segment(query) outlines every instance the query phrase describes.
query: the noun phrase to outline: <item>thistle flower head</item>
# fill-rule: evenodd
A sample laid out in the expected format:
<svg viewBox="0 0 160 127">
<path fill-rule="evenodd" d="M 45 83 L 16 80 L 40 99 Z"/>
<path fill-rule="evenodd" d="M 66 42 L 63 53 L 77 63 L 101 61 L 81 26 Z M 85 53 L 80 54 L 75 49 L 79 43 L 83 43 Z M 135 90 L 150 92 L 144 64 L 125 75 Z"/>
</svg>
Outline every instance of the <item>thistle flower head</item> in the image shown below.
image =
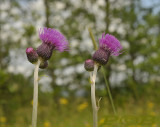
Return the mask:
<svg viewBox="0 0 160 127">
<path fill-rule="evenodd" d="M 31 47 L 30 47 L 26 49 L 26 54 L 29 62 L 34 63 L 38 61 L 38 55 L 36 51 Z"/>
<path fill-rule="evenodd" d="M 68 42 L 64 36 L 63 34 L 62 34 L 57 30 L 53 28 L 54 29 L 48 28 L 44 27 L 46 28 L 40 28 L 39 31 L 39 36 L 43 43 L 49 44 L 54 46 L 56 50 L 59 50 L 60 52 L 68 50 Z"/>
<path fill-rule="evenodd" d="M 103 65 L 107 64 L 107 63 L 109 59 L 110 55 L 114 55 L 117 56 L 122 53 L 120 53 L 120 52 L 122 48 L 122 47 L 119 41 L 112 35 L 106 34 L 106 36 L 104 32 L 102 35 L 102 37 L 103 38 L 99 39 L 99 49 L 93 54 L 92 59 L 101 65 Z"/>
<path fill-rule="evenodd" d="M 92 59 L 101 65 L 103 65 L 107 64 L 108 61 L 110 56 L 110 53 L 105 51 L 106 50 L 99 49 L 93 54 Z"/>
<path fill-rule="evenodd" d="M 104 32 L 102 35 L 102 37 L 103 38 L 99 39 L 99 43 L 100 49 L 102 49 L 108 52 L 110 52 L 110 55 L 114 55 L 117 56 L 122 53 L 119 52 L 122 50 L 122 47 L 118 39 L 113 36 L 114 35 L 106 34 L 106 36 Z"/>
<path fill-rule="evenodd" d="M 37 53 L 43 60 L 47 60 L 50 59 L 50 58 L 52 55 L 53 50 L 56 49 L 54 50 L 59 50 L 60 52 L 65 51 L 69 50 L 68 49 L 68 42 L 64 36 L 58 31 L 54 29 L 48 28 L 40 28 L 39 32 L 39 36 L 42 41 L 42 43 L 37 49 Z"/>
</svg>

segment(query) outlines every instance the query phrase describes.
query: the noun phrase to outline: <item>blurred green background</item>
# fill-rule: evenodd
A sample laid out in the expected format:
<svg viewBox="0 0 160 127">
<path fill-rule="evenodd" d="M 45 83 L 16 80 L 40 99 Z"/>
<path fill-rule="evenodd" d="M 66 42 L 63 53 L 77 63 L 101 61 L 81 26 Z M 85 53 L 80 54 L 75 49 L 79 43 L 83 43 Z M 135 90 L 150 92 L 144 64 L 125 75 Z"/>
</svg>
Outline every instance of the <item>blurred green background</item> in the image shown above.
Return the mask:
<svg viewBox="0 0 160 127">
<path fill-rule="evenodd" d="M 101 71 L 98 72 L 96 87 L 96 92 L 97 100 L 102 97 L 100 104 L 99 117 L 99 127 L 159 127 L 160 101 L 160 12 L 160 0 L 1 0 L 0 3 L 0 127 L 27 127 L 31 126 L 33 86 L 33 73 L 34 65 L 28 62 L 25 52 L 27 47 L 31 47 L 35 48 L 41 44 L 38 34 L 39 27 L 49 27 L 57 29 L 63 33 L 69 41 L 70 47 L 70 51 L 61 53 L 54 51 L 52 57 L 49 61 L 49 67 L 44 70 L 40 70 L 39 94 L 38 113 L 38 127 L 92 127 L 92 111 L 90 97 L 90 93 L 89 74 L 85 70 L 83 66 L 85 60 L 90 58 L 94 51 L 93 45 L 89 35 L 88 28 L 91 27 L 97 43 L 103 32 L 109 33 L 117 37 L 120 41 L 124 48 L 124 53 L 117 57 L 112 56 L 105 67 L 106 77 L 112 93 L 113 99 L 117 112 L 117 116 L 114 115 L 108 95 L 105 82 Z M 131 120 L 127 120 L 131 116 Z M 140 121 L 136 121 L 137 117 Z"/>
</svg>

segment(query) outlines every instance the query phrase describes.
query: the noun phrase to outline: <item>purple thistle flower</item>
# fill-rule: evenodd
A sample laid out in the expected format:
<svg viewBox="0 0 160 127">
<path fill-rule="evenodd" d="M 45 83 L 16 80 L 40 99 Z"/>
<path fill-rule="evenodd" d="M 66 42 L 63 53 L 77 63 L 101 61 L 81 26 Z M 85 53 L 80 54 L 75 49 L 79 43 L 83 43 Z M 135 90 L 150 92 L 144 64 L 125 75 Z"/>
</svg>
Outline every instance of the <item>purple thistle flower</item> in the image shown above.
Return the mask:
<svg viewBox="0 0 160 127">
<path fill-rule="evenodd" d="M 101 65 L 103 65 L 107 64 L 108 60 L 111 54 L 112 55 L 119 56 L 117 55 L 121 54 L 120 52 L 122 49 L 122 47 L 119 41 L 112 35 L 106 34 L 106 36 L 104 32 L 102 35 L 102 37 L 103 38 L 99 39 L 99 49 L 94 53 L 92 57 L 94 61 L 95 61 Z"/>
<path fill-rule="evenodd" d="M 62 34 L 58 31 L 53 28 L 54 29 L 48 28 L 40 28 L 39 31 L 39 36 L 43 43 L 52 43 L 50 44 L 54 45 L 55 49 L 60 51 L 61 52 L 68 50 L 68 42 L 64 36 L 63 34 Z"/>
<path fill-rule="evenodd" d="M 39 36 L 42 41 L 42 44 L 37 48 L 37 52 L 39 56 L 46 60 L 48 60 L 51 56 L 54 49 L 60 51 L 60 52 L 67 51 L 68 51 L 68 42 L 64 36 L 63 34 L 62 34 L 58 31 L 54 29 L 48 28 L 40 28 L 39 31 Z"/>
<path fill-rule="evenodd" d="M 118 39 L 113 36 L 114 35 L 106 34 L 106 36 L 104 32 L 102 35 L 102 37 L 103 38 L 99 39 L 99 43 L 100 47 L 101 48 L 108 52 L 110 52 L 111 56 L 112 55 L 118 56 L 120 53 L 121 55 L 120 50 L 122 50 L 122 47 Z"/>
</svg>

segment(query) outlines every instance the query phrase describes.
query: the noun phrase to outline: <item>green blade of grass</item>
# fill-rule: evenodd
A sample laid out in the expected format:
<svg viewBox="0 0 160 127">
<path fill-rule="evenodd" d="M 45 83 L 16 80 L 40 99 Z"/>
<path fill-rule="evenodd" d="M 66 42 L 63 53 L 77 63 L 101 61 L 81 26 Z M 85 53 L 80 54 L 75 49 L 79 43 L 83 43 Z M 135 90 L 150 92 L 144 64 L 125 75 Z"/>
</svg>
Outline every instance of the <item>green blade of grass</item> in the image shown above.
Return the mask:
<svg viewBox="0 0 160 127">
<path fill-rule="evenodd" d="M 97 44 L 94 38 L 91 28 L 89 27 L 88 29 L 90 36 L 91 37 L 94 48 L 96 51 L 98 49 Z"/>
</svg>

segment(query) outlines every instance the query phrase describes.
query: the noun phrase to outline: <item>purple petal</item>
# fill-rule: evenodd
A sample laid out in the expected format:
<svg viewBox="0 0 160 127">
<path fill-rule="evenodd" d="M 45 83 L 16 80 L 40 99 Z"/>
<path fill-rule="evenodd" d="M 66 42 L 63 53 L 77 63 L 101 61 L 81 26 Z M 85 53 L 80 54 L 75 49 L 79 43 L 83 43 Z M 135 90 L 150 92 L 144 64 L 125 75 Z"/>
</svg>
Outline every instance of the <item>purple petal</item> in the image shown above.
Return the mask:
<svg viewBox="0 0 160 127">
<path fill-rule="evenodd" d="M 100 48 L 103 48 L 105 50 L 110 51 L 111 55 L 119 56 L 117 55 L 121 54 L 120 52 L 122 49 L 122 47 L 118 39 L 116 38 L 112 35 L 106 34 L 106 36 L 104 32 L 102 35 L 102 37 L 103 38 L 99 39 Z"/>
<path fill-rule="evenodd" d="M 50 43 L 54 45 L 56 50 L 59 50 L 60 52 L 65 51 L 69 50 L 68 49 L 68 42 L 66 38 L 65 38 L 63 34 L 62 34 L 57 30 L 53 28 L 54 29 L 48 28 L 44 27 L 46 28 L 40 28 L 39 31 L 39 36 L 43 43 Z"/>
</svg>

